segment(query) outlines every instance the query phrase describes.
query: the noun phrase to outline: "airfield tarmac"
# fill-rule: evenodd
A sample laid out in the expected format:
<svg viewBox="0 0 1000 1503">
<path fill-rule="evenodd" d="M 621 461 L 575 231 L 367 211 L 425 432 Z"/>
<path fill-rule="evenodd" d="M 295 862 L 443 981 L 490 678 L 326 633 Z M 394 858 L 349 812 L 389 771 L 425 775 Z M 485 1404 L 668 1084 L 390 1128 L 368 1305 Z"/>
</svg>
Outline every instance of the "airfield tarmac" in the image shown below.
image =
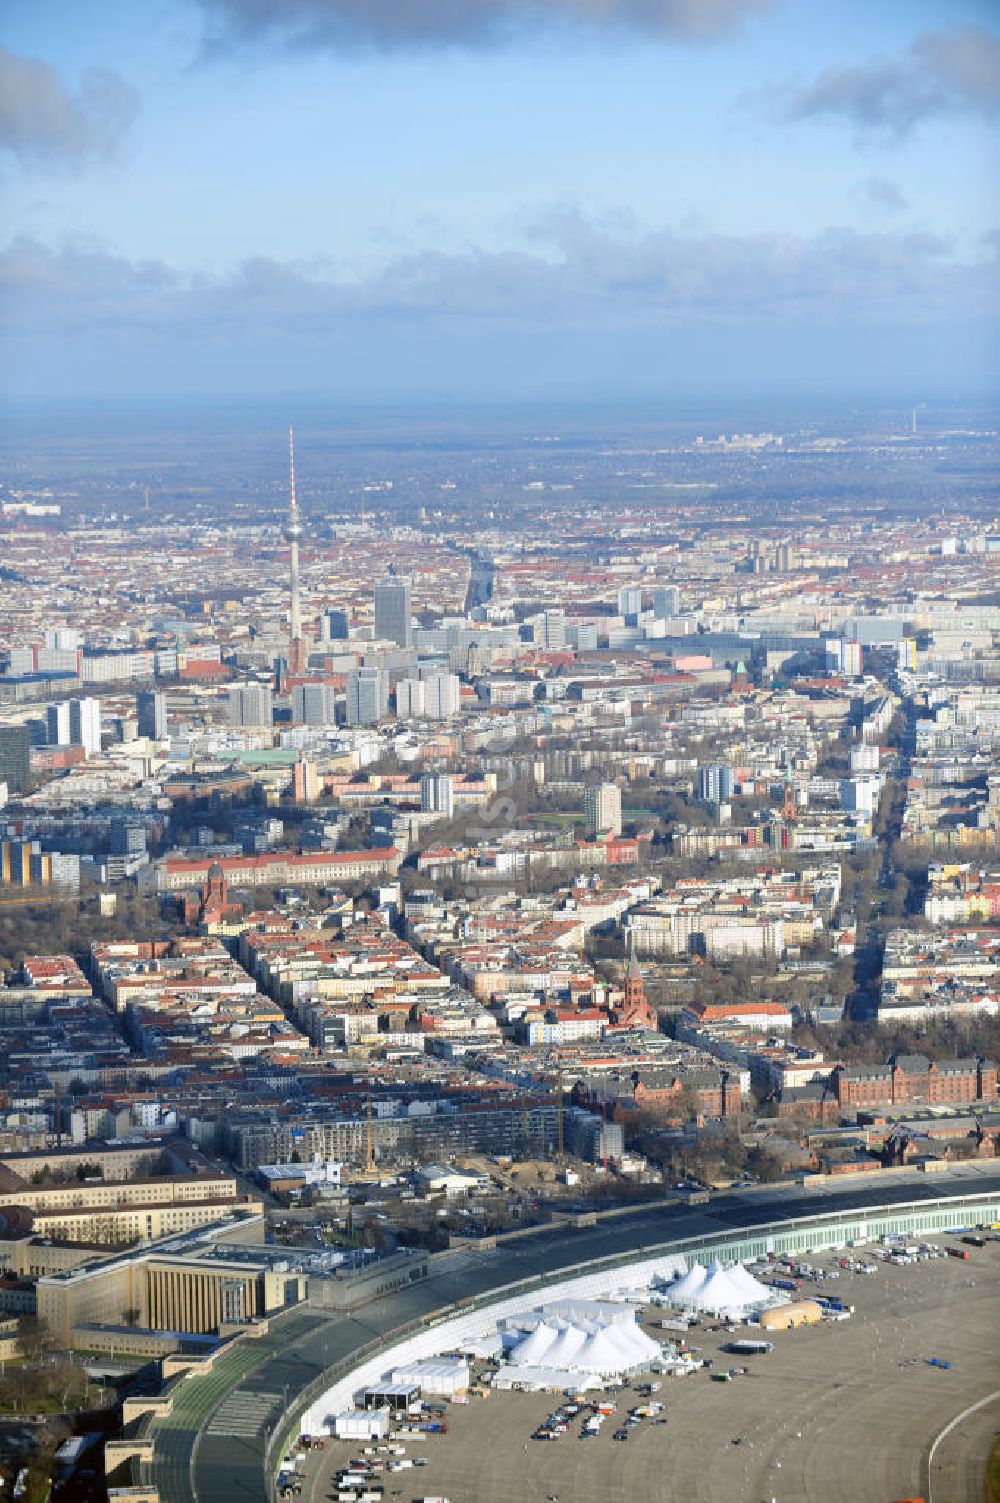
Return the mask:
<svg viewBox="0 0 1000 1503">
<path fill-rule="evenodd" d="M 407 1457 L 427 1456 L 429 1465 L 379 1478 L 386 1503 L 441 1496 L 453 1503 L 707 1503 L 880 1503 L 927 1494 L 927 1453 L 933 1439 L 957 1416 L 990 1394 L 994 1399 L 962 1419 L 938 1444 L 931 1471 L 930 1503 L 983 1503 L 986 1458 L 1000 1422 L 1000 1242 L 989 1242 L 966 1262 L 948 1258 L 902 1266 L 881 1263 L 875 1278 L 843 1273 L 836 1281 L 802 1285 L 802 1295 L 834 1293 L 857 1309 L 851 1320 L 774 1334 L 774 1351 L 765 1357 L 733 1357 L 720 1350 L 731 1335 L 694 1327 L 689 1340 L 718 1369 L 746 1365 L 748 1374 L 722 1384 L 704 1373 L 662 1380 L 665 1425 L 642 1420 L 621 1443 L 612 1434 L 639 1398 L 633 1387 L 611 1395 L 619 1409 L 595 1438 L 581 1441 L 579 1417 L 557 1442 L 532 1441 L 531 1432 L 558 1406 L 561 1395 L 500 1393 L 447 1410 L 448 1434 L 407 1441 Z M 301 1501 L 318 1503 L 337 1497 L 334 1473 L 360 1451 L 360 1442 L 331 1442 L 327 1450 L 309 1454 Z M 661 1341 L 674 1338 L 654 1325 L 661 1312 L 647 1307 L 643 1325 Z M 836 1258 L 812 1255 L 811 1263 L 835 1268 Z M 929 1365 L 931 1356 L 952 1364 L 948 1371 Z"/>
</svg>

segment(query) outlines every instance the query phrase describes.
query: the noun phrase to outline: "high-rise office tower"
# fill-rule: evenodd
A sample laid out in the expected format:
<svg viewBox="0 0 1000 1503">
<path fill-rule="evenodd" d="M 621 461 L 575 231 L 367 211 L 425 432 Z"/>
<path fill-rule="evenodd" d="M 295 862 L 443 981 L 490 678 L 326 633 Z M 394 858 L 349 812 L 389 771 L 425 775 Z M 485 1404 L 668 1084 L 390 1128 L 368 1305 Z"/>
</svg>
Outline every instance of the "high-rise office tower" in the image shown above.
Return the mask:
<svg viewBox="0 0 1000 1503">
<path fill-rule="evenodd" d="M 294 686 L 291 698 L 293 722 L 316 725 L 324 725 L 333 724 L 335 720 L 335 692 L 331 685 L 324 683 L 304 683 Z"/>
<path fill-rule="evenodd" d="M 101 700 L 89 697 L 69 700 L 70 722 L 70 740 L 72 744 L 83 745 L 86 757 L 100 754 L 101 748 Z"/>
<path fill-rule="evenodd" d="M 412 644 L 411 594 L 411 580 L 409 576 L 397 575 L 390 566 L 389 572 L 374 588 L 374 629 L 376 638 L 394 641 L 397 645 L 409 648 Z"/>
<path fill-rule="evenodd" d="M 300 755 L 296 762 L 293 771 L 293 795 L 295 803 L 310 803 L 319 798 L 321 785 L 316 763 Z"/>
<path fill-rule="evenodd" d="M 626 624 L 633 624 L 642 609 L 642 591 L 640 586 L 622 586 L 618 592 L 618 613 L 625 617 Z"/>
<path fill-rule="evenodd" d="M 652 602 L 654 614 L 657 619 L 667 619 L 677 616 L 680 611 L 680 592 L 677 586 L 657 586 L 652 593 Z"/>
<path fill-rule="evenodd" d="M 69 700 L 48 706 L 46 710 L 46 743 L 51 746 L 66 746 L 70 744 L 72 739 Z"/>
<path fill-rule="evenodd" d="M 384 670 L 377 668 L 361 668 L 349 675 L 347 682 L 347 701 L 346 716 L 348 725 L 372 725 L 384 718 L 388 707 L 388 680 Z"/>
<path fill-rule="evenodd" d="M 916 672 L 917 667 L 917 642 L 915 638 L 905 637 L 897 644 L 897 666 L 900 671 Z"/>
<path fill-rule="evenodd" d="M 827 638 L 824 644 L 827 671 L 843 674 L 848 677 L 857 677 L 862 673 L 863 663 L 863 651 L 861 643 L 855 639 L 843 638 Z"/>
<path fill-rule="evenodd" d="M 397 717 L 404 720 L 423 716 L 425 712 L 426 700 L 425 681 L 413 678 L 406 678 L 398 681 L 395 688 Z"/>
<path fill-rule="evenodd" d="M 621 791 L 615 783 L 604 782 L 586 789 L 585 804 L 586 827 L 588 838 L 593 839 L 603 836 L 619 836 L 621 832 Z"/>
<path fill-rule="evenodd" d="M 445 719 L 458 714 L 460 702 L 460 683 L 457 675 L 445 673 L 430 674 L 424 681 L 425 695 L 425 713 L 428 718 L 437 719 Z"/>
<path fill-rule="evenodd" d="M 110 830 L 110 850 L 112 854 L 122 856 L 132 856 L 144 853 L 147 848 L 147 832 L 143 826 L 129 821 L 127 817 L 112 819 Z"/>
<path fill-rule="evenodd" d="M 564 613 L 556 611 L 545 611 L 535 626 L 535 641 L 546 650 L 559 650 L 566 646 L 567 625 Z"/>
<path fill-rule="evenodd" d="M 326 611 L 327 633 L 330 641 L 346 641 L 349 636 L 349 620 L 347 611 L 340 608 L 334 608 Z"/>
<path fill-rule="evenodd" d="M 566 640 L 568 645 L 581 652 L 597 651 L 598 645 L 598 630 L 596 624 L 585 622 L 579 622 L 566 626 Z"/>
<path fill-rule="evenodd" d="M 452 818 L 454 810 L 454 787 L 452 778 L 449 774 L 427 772 L 423 774 L 420 781 L 420 804 L 422 813 L 437 813 L 447 818 Z"/>
<path fill-rule="evenodd" d="M 299 544 L 303 531 L 296 492 L 293 428 L 289 427 L 289 509 L 285 529 L 285 536 L 290 545 L 290 639 L 288 669 L 290 674 L 300 674 L 305 670 L 306 654 L 302 631 L 299 574 Z"/>
<path fill-rule="evenodd" d="M 725 764 L 714 764 L 700 768 L 698 774 L 698 798 L 704 801 L 716 803 L 733 797 L 735 789 L 735 780 L 733 769 Z"/>
<path fill-rule="evenodd" d="M 136 704 L 139 736 L 155 740 L 161 740 L 167 737 L 166 697 L 161 691 L 138 691 L 136 698 Z"/>
<path fill-rule="evenodd" d="M 24 725 L 0 725 L 0 782 L 6 783 L 10 794 L 14 794 L 24 789 L 30 781 L 30 740 L 28 728 Z"/>
<path fill-rule="evenodd" d="M 252 727 L 271 726 L 273 718 L 273 698 L 270 685 L 247 682 L 231 686 L 229 693 L 228 715 L 230 725 L 237 727 Z"/>
<path fill-rule="evenodd" d="M 863 652 L 862 645 L 858 640 L 850 639 L 843 642 L 843 671 L 847 677 L 856 677 L 861 675 L 863 667 Z"/>
</svg>

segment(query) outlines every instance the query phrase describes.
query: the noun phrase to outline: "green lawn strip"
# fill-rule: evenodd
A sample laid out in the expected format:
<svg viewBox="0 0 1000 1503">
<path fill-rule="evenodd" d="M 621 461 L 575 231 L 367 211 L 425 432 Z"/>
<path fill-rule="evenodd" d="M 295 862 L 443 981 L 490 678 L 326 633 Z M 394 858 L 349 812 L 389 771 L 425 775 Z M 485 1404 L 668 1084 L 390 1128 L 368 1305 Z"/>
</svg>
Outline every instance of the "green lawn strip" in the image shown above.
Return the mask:
<svg viewBox="0 0 1000 1503">
<path fill-rule="evenodd" d="M 156 1423 L 163 1429 L 199 1427 L 194 1421 L 204 1417 L 215 1404 L 249 1372 L 264 1361 L 272 1353 L 259 1342 L 240 1345 L 220 1358 L 209 1374 L 182 1380 L 174 1395 L 171 1414 L 157 1419 Z"/>
</svg>

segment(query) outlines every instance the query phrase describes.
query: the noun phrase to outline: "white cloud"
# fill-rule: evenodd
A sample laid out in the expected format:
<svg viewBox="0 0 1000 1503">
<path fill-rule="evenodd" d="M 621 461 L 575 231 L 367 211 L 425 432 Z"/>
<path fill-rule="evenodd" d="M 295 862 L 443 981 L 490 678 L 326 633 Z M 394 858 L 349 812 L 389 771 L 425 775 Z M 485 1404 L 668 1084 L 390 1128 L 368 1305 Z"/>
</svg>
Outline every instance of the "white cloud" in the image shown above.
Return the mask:
<svg viewBox="0 0 1000 1503">
<path fill-rule="evenodd" d="M 922 323 L 996 308 L 995 248 L 986 244 L 977 260 L 960 259 L 949 242 L 928 234 L 868 234 L 832 229 L 820 235 L 680 236 L 668 231 L 625 235 L 564 213 L 538 226 L 536 246 L 516 251 L 473 250 L 459 255 L 427 251 L 398 258 L 366 278 L 347 278 L 330 264 L 249 259 L 223 277 L 187 273 L 161 262 L 132 262 L 101 246 L 72 243 L 56 249 L 27 238 L 13 241 L 0 256 L 0 325 L 10 332 L 59 334 L 95 328 L 155 332 L 168 339 L 239 338 L 251 330 L 283 330 L 308 338 L 364 323 L 558 330 L 712 326 L 728 321 L 777 326 L 803 320 L 879 320 L 901 318 Z"/>
</svg>

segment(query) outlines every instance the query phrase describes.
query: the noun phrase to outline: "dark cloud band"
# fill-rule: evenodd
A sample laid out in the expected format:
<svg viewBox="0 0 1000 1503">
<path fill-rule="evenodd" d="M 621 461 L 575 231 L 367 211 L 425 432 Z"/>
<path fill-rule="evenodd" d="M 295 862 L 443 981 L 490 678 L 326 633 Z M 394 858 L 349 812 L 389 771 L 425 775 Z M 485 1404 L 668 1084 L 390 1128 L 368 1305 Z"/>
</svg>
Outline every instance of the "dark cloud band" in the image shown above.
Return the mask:
<svg viewBox="0 0 1000 1503">
<path fill-rule="evenodd" d="M 896 57 L 877 57 L 857 66 L 828 68 L 807 85 L 786 87 L 783 93 L 785 118 L 795 120 L 828 117 L 845 119 L 862 132 L 902 137 L 924 121 L 935 117 L 964 113 L 993 117 L 1000 111 L 1000 37 L 982 27 L 972 25 L 921 34 L 904 53 Z"/>
<path fill-rule="evenodd" d="M 261 35 L 277 37 L 292 44 L 336 47 L 429 48 L 453 45 L 482 46 L 501 44 L 528 30 L 557 25 L 624 28 L 667 39 L 694 41 L 710 40 L 730 31 L 748 17 L 771 9 L 772 0 L 198 0 L 210 18 L 213 43 L 222 46 Z"/>
</svg>

